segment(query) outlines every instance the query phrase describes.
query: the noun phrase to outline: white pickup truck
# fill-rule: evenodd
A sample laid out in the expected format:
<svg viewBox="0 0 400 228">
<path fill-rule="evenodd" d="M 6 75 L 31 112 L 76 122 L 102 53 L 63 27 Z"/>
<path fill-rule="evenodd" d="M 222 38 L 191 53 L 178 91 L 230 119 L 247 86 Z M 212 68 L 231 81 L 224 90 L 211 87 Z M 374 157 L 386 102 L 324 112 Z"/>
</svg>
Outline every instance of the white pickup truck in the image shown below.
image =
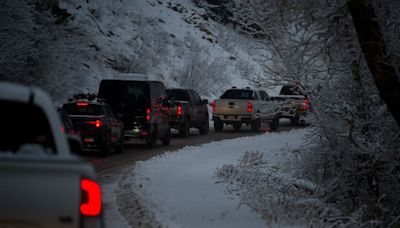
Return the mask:
<svg viewBox="0 0 400 228">
<path fill-rule="evenodd" d="M 0 134 L 0 227 L 15 228 L 19 227 L 30 228 L 61 228 L 102 227 L 102 208 L 100 187 L 96 181 L 95 171 L 92 166 L 72 154 L 70 147 L 79 146 L 79 142 L 69 141 L 62 131 L 62 126 L 52 102 L 46 94 L 38 89 L 21 86 L 9 83 L 0 83 L 0 123 L 1 127 Z"/>
<path fill-rule="evenodd" d="M 256 90 L 248 88 L 240 89 L 234 87 L 226 91 L 219 99 L 215 100 L 212 104 L 214 127 L 215 131 L 219 132 L 223 130 L 224 124 L 233 125 L 233 127 L 236 131 L 240 130 L 243 124 L 251 125 L 251 129 L 256 132 L 260 130 L 261 124 L 263 122 L 269 123 L 271 130 L 277 130 L 279 123 L 279 112 L 277 112 L 277 107 L 274 103 L 276 102 L 270 100 L 266 92 L 262 90 Z"/>
<path fill-rule="evenodd" d="M 279 91 L 278 95 L 268 97 L 272 101 L 278 106 L 279 118 L 285 118 L 290 120 L 292 124 L 298 124 L 307 113 L 310 109 L 310 105 L 308 100 L 303 91 L 298 86 L 294 85 L 287 84 L 289 85 L 280 85 L 274 89 Z"/>
</svg>

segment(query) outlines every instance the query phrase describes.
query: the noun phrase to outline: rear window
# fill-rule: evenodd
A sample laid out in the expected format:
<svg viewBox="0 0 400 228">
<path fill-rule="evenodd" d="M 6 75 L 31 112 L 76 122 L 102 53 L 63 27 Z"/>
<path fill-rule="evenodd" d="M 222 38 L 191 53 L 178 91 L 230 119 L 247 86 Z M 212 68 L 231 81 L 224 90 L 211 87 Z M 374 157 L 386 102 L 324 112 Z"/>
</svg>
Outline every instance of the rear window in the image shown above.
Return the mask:
<svg viewBox="0 0 400 228">
<path fill-rule="evenodd" d="M 254 99 L 253 94 L 254 94 L 252 90 L 242 90 L 236 89 L 234 90 L 228 90 L 219 98 L 222 99 L 241 99 L 252 100 Z"/>
<path fill-rule="evenodd" d="M 46 116 L 42 109 L 32 104 L 15 102 L 0 101 L 1 112 L 0 113 L 0 153 L 8 153 L 10 152 L 15 154 L 26 153 L 38 153 L 43 151 L 48 153 L 56 153 L 54 140 L 50 125 Z M 23 151 L 23 148 L 27 148 L 28 145 L 28 150 Z M 41 148 L 42 151 L 33 151 Z"/>
<path fill-rule="evenodd" d="M 104 115 L 104 111 L 103 106 L 94 104 L 87 103 L 83 103 L 87 105 L 77 105 L 81 103 L 73 103 L 69 104 L 65 104 L 63 107 L 64 110 L 70 115 L 80 115 L 97 116 Z"/>
<path fill-rule="evenodd" d="M 303 94 L 298 86 L 290 85 L 287 85 L 283 86 L 280 92 L 280 95 L 303 95 Z"/>
<path fill-rule="evenodd" d="M 106 100 L 107 104 L 110 105 L 114 112 L 125 115 L 132 115 L 143 114 L 150 105 L 150 96 L 149 83 L 144 81 L 133 81 L 111 80 L 103 80 L 100 85 L 98 97 Z"/>
<path fill-rule="evenodd" d="M 173 89 L 175 90 L 167 90 L 167 92 L 166 90 L 168 97 L 173 98 L 176 100 L 183 101 L 189 101 L 189 97 L 188 97 L 186 92 L 183 90 L 179 90 Z"/>
</svg>

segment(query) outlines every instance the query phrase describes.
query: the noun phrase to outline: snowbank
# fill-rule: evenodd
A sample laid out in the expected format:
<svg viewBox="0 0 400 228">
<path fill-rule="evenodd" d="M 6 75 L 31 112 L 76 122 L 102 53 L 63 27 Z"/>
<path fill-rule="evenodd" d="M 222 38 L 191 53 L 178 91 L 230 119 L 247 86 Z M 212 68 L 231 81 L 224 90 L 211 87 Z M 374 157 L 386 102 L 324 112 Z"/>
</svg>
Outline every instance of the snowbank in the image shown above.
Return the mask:
<svg viewBox="0 0 400 228">
<path fill-rule="evenodd" d="M 263 152 L 264 159 L 271 164 L 277 164 L 284 161 L 289 156 L 293 156 L 289 152 L 301 146 L 303 142 L 302 138 L 306 130 L 301 129 L 283 133 L 267 133 L 262 135 L 210 143 L 199 147 L 187 147 L 173 153 L 168 153 L 143 162 L 136 163 L 122 178 L 117 192 L 118 202 L 121 212 L 132 225 L 137 226 L 143 225 L 136 222 L 140 220 L 145 223 L 155 226 L 160 225 L 164 227 L 265 227 L 266 223 L 261 216 L 245 205 L 240 206 L 240 200 L 227 194 L 225 186 L 216 182 L 215 174 L 217 169 L 227 164 L 236 164 L 239 158 L 243 156 L 247 151 L 258 151 Z"/>
</svg>

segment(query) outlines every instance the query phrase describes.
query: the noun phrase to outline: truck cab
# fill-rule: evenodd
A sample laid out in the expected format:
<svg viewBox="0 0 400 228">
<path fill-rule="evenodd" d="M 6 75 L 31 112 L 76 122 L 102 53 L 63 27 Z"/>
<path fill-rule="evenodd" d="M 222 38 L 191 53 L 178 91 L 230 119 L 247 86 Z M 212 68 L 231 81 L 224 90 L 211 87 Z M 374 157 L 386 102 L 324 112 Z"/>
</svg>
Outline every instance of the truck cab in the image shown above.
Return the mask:
<svg viewBox="0 0 400 228">
<path fill-rule="evenodd" d="M 46 228 L 63 227 L 67 228 L 90 227 L 102 227 L 102 214 L 101 191 L 96 179 L 95 173 L 91 164 L 87 163 L 71 153 L 67 137 L 62 128 L 61 122 L 50 98 L 41 90 L 9 83 L 0 83 L 0 104 L 2 108 L 0 115 L 0 122 L 1 126 L 0 135 L 0 227 L 41 227 Z"/>
</svg>

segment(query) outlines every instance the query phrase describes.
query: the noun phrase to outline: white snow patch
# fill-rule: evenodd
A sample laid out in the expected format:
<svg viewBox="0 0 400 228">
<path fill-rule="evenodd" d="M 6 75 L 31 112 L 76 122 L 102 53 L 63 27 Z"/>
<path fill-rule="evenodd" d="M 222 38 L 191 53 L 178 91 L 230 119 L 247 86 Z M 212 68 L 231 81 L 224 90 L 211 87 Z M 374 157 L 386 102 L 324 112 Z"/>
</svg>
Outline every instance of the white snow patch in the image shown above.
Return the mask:
<svg viewBox="0 0 400 228">
<path fill-rule="evenodd" d="M 284 150 L 288 151 L 300 147 L 303 143 L 304 129 L 281 133 L 267 133 L 262 135 L 210 143 L 199 147 L 187 147 L 172 153 L 168 153 L 143 162 L 138 162 L 121 180 L 120 186 L 129 186 L 140 198 L 142 206 L 152 213 L 155 220 L 164 227 L 265 227 L 266 223 L 261 216 L 244 205 L 239 206 L 239 199 L 226 194 L 224 185 L 216 184 L 214 176 L 217 168 L 227 164 L 233 164 L 248 151 L 259 151 L 264 153 L 264 158 L 270 163 L 278 164 L 284 160 L 288 153 L 280 153 Z M 129 220 L 129 215 L 124 216 Z M 122 205 L 121 211 L 125 210 Z"/>
</svg>

